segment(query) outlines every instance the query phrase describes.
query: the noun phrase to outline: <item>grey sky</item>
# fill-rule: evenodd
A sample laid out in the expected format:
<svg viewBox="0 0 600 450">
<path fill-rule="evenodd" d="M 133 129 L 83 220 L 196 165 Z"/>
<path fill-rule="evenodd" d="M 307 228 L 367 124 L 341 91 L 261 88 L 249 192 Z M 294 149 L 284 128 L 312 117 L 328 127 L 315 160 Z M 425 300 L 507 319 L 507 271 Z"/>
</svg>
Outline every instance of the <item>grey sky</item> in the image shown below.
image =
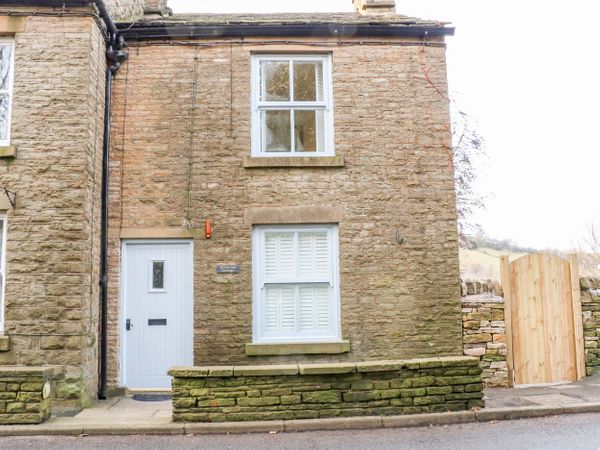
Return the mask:
<svg viewBox="0 0 600 450">
<path fill-rule="evenodd" d="M 448 39 L 448 73 L 451 93 L 461 108 L 477 121 L 479 133 L 486 139 L 489 156 L 482 171 L 478 189 L 489 194 L 486 200 L 487 208 L 477 218 L 488 234 L 498 238 L 509 238 L 527 246 L 567 248 L 581 237 L 587 224 L 595 220 L 600 225 L 600 154 L 598 141 L 600 97 L 600 63 L 597 50 L 600 39 L 596 30 L 597 7 L 595 1 L 573 0 L 569 2 L 533 0 L 525 1 L 507 0 L 500 2 L 465 0 L 396 0 L 398 13 L 425 18 L 433 18 L 452 22 L 457 27 L 456 36 Z M 352 11 L 352 0 L 253 0 L 234 0 L 204 1 L 170 0 L 169 4 L 176 12 L 283 12 Z"/>
</svg>

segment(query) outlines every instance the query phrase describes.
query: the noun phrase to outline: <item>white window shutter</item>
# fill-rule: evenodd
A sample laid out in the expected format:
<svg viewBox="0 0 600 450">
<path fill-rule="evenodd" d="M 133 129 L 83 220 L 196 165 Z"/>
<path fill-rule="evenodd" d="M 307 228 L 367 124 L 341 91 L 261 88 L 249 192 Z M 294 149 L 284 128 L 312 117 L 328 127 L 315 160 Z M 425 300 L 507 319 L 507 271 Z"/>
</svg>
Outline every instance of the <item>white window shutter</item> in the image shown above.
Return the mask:
<svg viewBox="0 0 600 450">
<path fill-rule="evenodd" d="M 328 331 L 331 327 L 331 289 L 327 286 L 309 286 L 299 288 L 299 302 L 300 308 L 299 317 L 300 331 L 311 332 Z"/>
<path fill-rule="evenodd" d="M 299 325 L 300 331 L 314 331 L 315 327 L 315 306 L 314 289 L 310 287 L 301 287 L 299 290 Z"/>
<path fill-rule="evenodd" d="M 265 290 L 264 311 L 263 315 L 265 334 L 271 334 L 279 332 L 279 295 L 278 288 L 272 287 L 267 287 Z"/>
<path fill-rule="evenodd" d="M 275 281 L 295 278 L 294 243 L 294 233 L 265 233 L 265 278 L 270 281 Z"/>
<path fill-rule="evenodd" d="M 330 252 L 330 244 L 327 232 L 321 232 L 319 233 L 315 233 L 315 276 L 321 278 L 329 278 L 331 269 Z"/>
<path fill-rule="evenodd" d="M 267 286 L 265 289 L 264 325 L 266 334 L 295 331 L 296 329 L 296 311 L 295 288 L 289 287 Z"/>
<path fill-rule="evenodd" d="M 257 232 L 259 247 L 254 247 L 254 251 L 260 250 L 261 257 L 255 261 L 263 263 L 256 266 L 255 279 L 259 283 L 255 286 L 261 299 L 259 324 L 261 331 L 254 337 L 259 341 L 275 342 L 312 341 L 320 339 L 339 339 L 339 308 L 336 304 L 337 300 L 337 277 L 334 270 L 336 269 L 337 247 L 333 241 L 337 234 L 334 226 L 291 226 L 289 227 L 261 227 Z"/>
<path fill-rule="evenodd" d="M 329 278 L 330 274 L 330 245 L 327 231 L 321 232 L 302 232 L 298 233 L 298 248 L 299 246 L 298 257 L 299 274 L 300 279 L 306 279 L 311 278 L 316 280 L 325 280 Z"/>
<path fill-rule="evenodd" d="M 280 330 L 288 332 L 296 332 L 296 312 L 295 287 L 284 287 L 279 289 L 280 291 Z"/>
<path fill-rule="evenodd" d="M 330 286 L 321 286 L 315 288 L 315 313 L 316 329 L 317 331 L 326 330 L 330 330 L 332 326 L 331 315 L 331 296 L 332 294 Z"/>
</svg>

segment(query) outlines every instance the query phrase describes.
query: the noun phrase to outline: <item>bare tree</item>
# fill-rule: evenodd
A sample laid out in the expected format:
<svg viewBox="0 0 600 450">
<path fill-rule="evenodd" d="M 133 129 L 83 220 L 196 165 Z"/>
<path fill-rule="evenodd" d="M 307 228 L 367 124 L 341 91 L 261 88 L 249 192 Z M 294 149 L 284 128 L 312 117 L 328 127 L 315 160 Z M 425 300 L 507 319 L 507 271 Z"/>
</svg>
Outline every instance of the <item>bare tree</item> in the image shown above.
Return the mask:
<svg viewBox="0 0 600 450">
<path fill-rule="evenodd" d="M 468 247 L 471 241 L 470 237 L 482 233 L 480 225 L 475 222 L 473 216 L 474 212 L 484 207 L 482 194 L 474 191 L 474 183 L 477 178 L 476 161 L 486 155 L 485 141 L 479 134 L 475 128 L 474 121 L 464 112 L 459 109 L 454 102 L 451 101 L 453 153 L 454 160 L 459 240 L 460 244 Z"/>
<path fill-rule="evenodd" d="M 599 226 L 593 222 L 587 225 L 586 233 L 579 243 L 578 248 L 578 252 L 580 264 L 580 271 L 582 276 L 589 276 L 600 277 L 600 226 Z"/>
</svg>

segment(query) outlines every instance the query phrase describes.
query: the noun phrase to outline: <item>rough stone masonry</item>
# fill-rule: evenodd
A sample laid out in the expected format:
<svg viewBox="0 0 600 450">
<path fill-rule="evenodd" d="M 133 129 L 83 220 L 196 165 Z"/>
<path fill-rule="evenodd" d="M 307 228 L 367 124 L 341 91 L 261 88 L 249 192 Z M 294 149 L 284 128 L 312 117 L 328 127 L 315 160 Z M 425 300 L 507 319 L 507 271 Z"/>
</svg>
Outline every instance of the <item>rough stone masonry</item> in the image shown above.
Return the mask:
<svg viewBox="0 0 600 450">
<path fill-rule="evenodd" d="M 110 382 L 116 387 L 120 375 L 119 344 L 121 237 L 152 237 L 187 236 L 194 239 L 195 295 L 195 339 L 194 346 L 195 364 L 251 364 L 379 359 L 462 354 L 457 234 L 445 64 L 445 50 L 439 37 L 431 37 L 432 46 L 422 47 L 415 38 L 397 38 L 395 43 L 363 45 L 356 39 L 296 39 L 293 46 L 280 45 L 278 39 L 243 43 L 210 39 L 166 46 L 162 41 L 129 42 L 129 58 L 115 79 L 111 160 L 110 221 Z M 313 205 L 341 208 L 345 215 L 339 223 L 341 327 L 343 339 L 350 341 L 350 352 L 336 355 L 248 356 L 245 352 L 246 344 L 252 342 L 252 226 L 244 221 L 245 207 L 288 207 Z M 250 54 L 262 52 L 325 52 L 333 54 L 333 88 L 335 148 L 339 163 L 329 167 L 253 166 L 247 162 L 250 152 Z M 214 274 L 217 264 L 240 264 L 240 273 L 224 276 Z M 201 228 L 206 218 L 214 224 L 213 238 L 205 240 Z M 185 229 L 189 198 L 194 229 Z"/>
<path fill-rule="evenodd" d="M 59 15 L 50 10 L 12 7 L 12 29 L 15 43 L 11 141 L 17 155 L 0 159 L 0 185 L 18 194 L 17 208 L 7 207 L 8 231 L 6 254 L 5 309 L 5 342 L 0 353 L 0 365 L 48 366 L 66 366 L 65 377 L 57 393 L 59 398 L 72 405 L 85 405 L 94 397 L 97 386 L 97 325 L 101 155 L 104 97 L 105 43 L 99 26 L 88 8 L 77 8 Z"/>
<path fill-rule="evenodd" d="M 260 366 L 233 366 L 174 368 L 169 372 L 173 377 L 173 421 L 208 422 L 324 418 L 369 415 L 392 415 L 465 410 L 484 406 L 480 368 L 475 357 L 443 357 L 396 361 L 376 361 L 349 363 Z"/>
</svg>

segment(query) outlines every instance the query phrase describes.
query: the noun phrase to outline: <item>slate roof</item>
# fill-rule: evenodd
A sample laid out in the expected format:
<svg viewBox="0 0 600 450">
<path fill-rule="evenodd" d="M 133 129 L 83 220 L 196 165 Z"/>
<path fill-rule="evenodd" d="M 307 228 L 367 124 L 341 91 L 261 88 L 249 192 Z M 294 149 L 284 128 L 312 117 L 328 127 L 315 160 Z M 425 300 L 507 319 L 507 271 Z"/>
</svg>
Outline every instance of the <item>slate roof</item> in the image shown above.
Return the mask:
<svg viewBox="0 0 600 450">
<path fill-rule="evenodd" d="M 401 15 L 364 15 L 353 13 L 274 13 L 272 14 L 177 14 L 160 18 L 143 19 L 137 22 L 142 25 L 189 25 L 229 25 L 234 24 L 271 25 L 316 24 L 328 23 L 333 24 L 367 24 L 431 27 L 442 27 L 448 23 L 431 20 L 427 20 Z"/>
</svg>

